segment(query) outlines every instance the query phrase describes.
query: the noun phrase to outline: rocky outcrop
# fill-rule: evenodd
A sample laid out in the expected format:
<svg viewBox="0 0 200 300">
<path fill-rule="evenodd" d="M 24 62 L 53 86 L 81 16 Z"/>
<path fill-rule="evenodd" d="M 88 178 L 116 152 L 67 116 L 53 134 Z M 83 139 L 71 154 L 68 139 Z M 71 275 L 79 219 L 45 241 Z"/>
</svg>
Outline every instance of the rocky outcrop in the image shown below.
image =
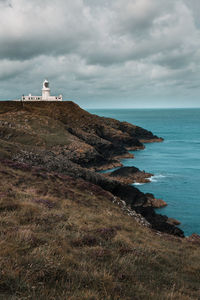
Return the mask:
<svg viewBox="0 0 200 300">
<path fill-rule="evenodd" d="M 116 180 L 120 182 L 125 184 L 140 183 L 146 183 L 150 182 L 150 178 L 154 175 L 153 174 L 142 171 L 135 167 L 122 167 L 110 173 L 105 173 L 104 176 L 110 178 L 108 179 Z M 145 194 L 146 198 L 146 202 L 143 206 L 149 206 L 155 208 L 161 208 L 167 206 L 167 204 L 164 200 L 160 199 L 156 199 L 153 194 L 147 193 Z M 174 225 L 180 225 L 175 223 L 174 223 Z"/>
<path fill-rule="evenodd" d="M 94 171 L 121 165 L 120 158 L 130 156 L 128 149 L 143 149 L 144 145 L 140 142 L 160 141 L 163 140 L 154 135 L 149 131 L 126 122 L 120 122 L 116 120 L 108 118 L 104 118 L 90 114 L 72 102 L 54 103 L 23 103 L 23 105 L 19 102 L 2 102 L 0 106 L 0 158 L 3 163 L 8 164 L 14 168 L 22 168 L 25 170 L 30 171 L 32 167 L 43 169 L 39 176 L 46 176 L 46 172 L 55 172 L 59 174 L 67 175 L 73 178 L 81 178 L 88 182 L 99 186 L 106 191 L 125 202 L 127 206 L 137 213 L 143 216 L 154 229 L 183 237 L 183 232 L 171 224 L 167 223 L 167 217 L 156 214 L 152 206 L 161 205 L 161 200 L 155 202 L 154 195 L 144 194 L 135 187 L 128 184 L 135 180 L 145 181 L 153 174 L 148 174 L 135 168 L 123 168 L 119 171 L 114 172 L 109 178 Z"/>
<path fill-rule="evenodd" d="M 139 183 L 145 183 L 150 182 L 150 178 L 154 175 L 153 174 L 144 172 L 145 171 L 140 171 L 138 168 L 134 167 L 122 167 L 110 173 L 106 173 L 105 176 L 109 176 L 109 178 L 113 179 L 126 184 Z"/>
<path fill-rule="evenodd" d="M 145 205 L 145 206 L 149 206 L 155 208 L 162 208 L 167 206 L 167 204 L 164 200 L 160 199 L 156 199 L 153 194 L 149 193 L 146 193 L 147 201 Z M 175 224 L 178 225 L 180 224 Z"/>
<path fill-rule="evenodd" d="M 170 224 L 177 226 L 181 224 L 181 222 L 173 218 L 168 218 L 167 222 Z"/>
<path fill-rule="evenodd" d="M 140 141 L 140 139 L 147 141 L 151 140 L 155 141 L 160 139 L 149 131 L 134 125 L 109 118 L 100 117 L 86 112 L 73 102 L 53 103 L 47 103 L 43 102 L 37 103 L 23 103 L 23 107 L 20 102 L 1 102 L 0 113 L 1 139 L 9 141 L 16 141 L 16 136 L 24 135 L 24 139 L 18 137 L 16 142 L 21 144 L 21 147 L 26 147 L 29 140 L 32 145 L 33 141 L 35 146 L 40 149 L 51 145 L 51 150 L 54 149 L 56 154 L 64 153 L 70 160 L 84 167 L 100 170 L 104 168 L 116 166 L 121 166 L 120 158 L 129 156 L 128 150 L 144 149 L 144 145 Z M 57 138 L 54 137 L 57 133 Z"/>
<path fill-rule="evenodd" d="M 64 174 L 76 178 L 81 178 L 87 181 L 97 185 L 113 194 L 115 196 L 125 201 L 127 205 L 130 205 L 131 209 L 142 215 L 151 225 L 155 229 L 182 237 L 184 235 L 182 231 L 173 225 L 168 223 L 168 218 L 160 215 L 156 214 L 149 201 L 152 196 L 153 199 L 153 194 L 145 194 L 143 193 L 135 187 L 130 185 L 124 184 L 118 181 L 112 180 L 106 177 L 99 173 L 83 168 L 76 164 L 68 160 L 63 156 L 56 157 L 53 153 L 49 152 L 45 152 L 38 154 L 29 153 L 25 152 L 20 152 L 15 158 L 16 163 L 19 162 L 26 165 L 30 164 L 34 166 L 46 168 L 47 171 L 56 172 Z"/>
<path fill-rule="evenodd" d="M 107 191 L 111 192 L 114 195 L 126 201 L 127 204 L 144 205 L 147 199 L 144 193 L 140 192 L 137 188 L 124 184 L 118 182 L 105 177 L 101 174 L 82 167 L 70 161 L 63 155 L 56 156 L 55 154 L 49 151 L 47 152 L 36 153 L 30 152 L 22 151 L 13 158 L 16 163 L 20 162 L 21 164 L 34 166 L 46 168 L 45 169 L 50 172 L 51 171 L 65 174 L 75 178 L 81 178 L 94 184 L 98 185 Z"/>
<path fill-rule="evenodd" d="M 130 207 L 135 210 L 135 211 L 143 216 L 151 225 L 153 229 L 170 234 L 176 235 L 182 237 L 184 237 L 184 232 L 180 229 L 172 224 L 171 225 L 168 221 L 168 217 L 166 216 L 155 213 L 154 209 L 151 207 L 138 206 L 136 207 L 133 205 Z"/>
</svg>

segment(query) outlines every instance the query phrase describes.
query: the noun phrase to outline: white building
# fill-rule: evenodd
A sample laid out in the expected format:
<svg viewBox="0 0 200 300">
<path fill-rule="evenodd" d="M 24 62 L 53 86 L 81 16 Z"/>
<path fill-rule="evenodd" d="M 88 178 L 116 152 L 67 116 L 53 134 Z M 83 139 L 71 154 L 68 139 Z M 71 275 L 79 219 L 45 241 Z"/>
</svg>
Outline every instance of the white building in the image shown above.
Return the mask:
<svg viewBox="0 0 200 300">
<path fill-rule="evenodd" d="M 49 82 L 50 81 L 46 80 L 43 82 L 42 95 L 43 96 L 34 96 L 30 94 L 28 96 L 24 96 L 23 94 L 22 98 L 18 101 L 62 101 L 63 99 L 62 95 L 56 96 L 51 96 L 50 93 Z"/>
</svg>

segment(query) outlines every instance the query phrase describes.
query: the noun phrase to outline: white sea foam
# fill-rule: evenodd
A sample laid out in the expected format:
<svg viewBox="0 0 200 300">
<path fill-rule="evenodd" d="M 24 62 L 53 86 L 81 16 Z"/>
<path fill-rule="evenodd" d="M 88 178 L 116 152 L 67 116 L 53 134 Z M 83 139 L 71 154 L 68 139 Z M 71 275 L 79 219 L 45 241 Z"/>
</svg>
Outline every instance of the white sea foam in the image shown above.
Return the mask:
<svg viewBox="0 0 200 300">
<path fill-rule="evenodd" d="M 135 182 L 134 185 L 139 186 L 140 185 L 144 185 L 144 183 L 139 183 Z"/>
<path fill-rule="evenodd" d="M 161 179 L 167 177 L 161 174 L 158 175 L 155 175 L 148 179 L 152 182 L 157 182 Z"/>
</svg>

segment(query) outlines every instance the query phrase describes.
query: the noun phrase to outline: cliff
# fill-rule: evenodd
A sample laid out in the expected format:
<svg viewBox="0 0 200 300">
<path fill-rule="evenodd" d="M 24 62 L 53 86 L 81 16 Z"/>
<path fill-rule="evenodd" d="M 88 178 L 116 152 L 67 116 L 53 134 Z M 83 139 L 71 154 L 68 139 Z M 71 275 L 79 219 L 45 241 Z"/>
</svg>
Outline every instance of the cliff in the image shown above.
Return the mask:
<svg viewBox="0 0 200 300">
<path fill-rule="evenodd" d="M 0 115 L 1 137 L 7 144 L 3 147 L 8 148 L 10 143 L 14 142 L 22 149 L 29 150 L 29 146 L 36 152 L 48 151 L 49 150 L 57 156 L 64 155 L 67 159 L 84 167 L 95 169 L 101 169 L 116 166 L 120 166 L 119 157 L 125 157 L 129 156 L 128 150 L 143 149 L 144 147 L 140 140 L 145 141 L 160 141 L 162 140 L 148 131 L 125 122 L 120 122 L 116 120 L 93 115 L 85 111 L 73 102 L 51 103 L 46 102 L 34 103 L 6 102 L 2 102 L 0 106 Z M 19 150 L 13 148 L 14 152 Z M 9 149 L 7 153 L 9 157 Z"/>
<path fill-rule="evenodd" d="M 81 178 L 99 186 L 125 201 L 132 209 L 140 212 L 151 223 L 152 228 L 173 234 L 183 236 L 183 232 L 171 224 L 167 222 L 168 218 L 165 216 L 157 215 L 153 209 L 153 205 L 149 205 L 149 195 L 147 196 L 134 187 L 118 181 L 113 178 L 108 178 L 93 171 L 120 165 L 119 157 L 128 157 L 130 149 L 143 149 L 144 147 L 140 140 L 149 142 L 152 141 L 159 142 L 163 140 L 146 130 L 126 122 L 120 122 L 113 119 L 101 117 L 88 113 L 72 102 L 54 103 L 44 102 L 36 103 L 2 102 L 0 106 L 0 139 L 1 143 L 0 152 L 0 157 L 2 160 L 6 159 L 34 166 L 44 167 L 48 171 L 58 172 L 64 174 L 77 178 Z"/>
<path fill-rule="evenodd" d="M 106 176 L 96 171 L 120 165 L 120 157 L 128 157 L 130 149 L 144 149 L 143 142 L 160 142 L 162 139 L 139 127 L 112 119 L 99 117 L 88 113 L 72 102 L 54 103 L 36 103 L 0 102 L 0 111 L 0 244 L 1 269 L 0 294 L 1 299 L 98 299 L 160 299 L 160 294 L 165 299 L 197 299 L 199 292 L 198 288 L 199 278 L 199 237 L 195 235 L 189 239 L 183 239 L 184 233 L 167 217 L 155 213 L 153 206 L 160 205 L 160 199 L 156 203 L 153 195 L 144 193 L 129 184 L 137 179 L 144 180 L 151 175 L 134 168 L 123 168 Z"/>
<path fill-rule="evenodd" d="M 190 240 L 152 230 L 149 223 L 138 214 L 128 208 L 121 199 L 97 185 L 91 183 L 82 179 L 51 171 L 47 171 L 44 167 L 38 167 L 8 160 L 4 160 L 0 165 L 0 258 L 0 268 L 1 272 L 0 285 L 0 299 L 36 299 L 40 300 L 49 299 L 96 300 L 111 299 L 115 300 L 144 299 L 170 299 L 174 300 L 199 299 L 199 266 L 200 244 L 199 237 L 194 235 Z"/>
</svg>

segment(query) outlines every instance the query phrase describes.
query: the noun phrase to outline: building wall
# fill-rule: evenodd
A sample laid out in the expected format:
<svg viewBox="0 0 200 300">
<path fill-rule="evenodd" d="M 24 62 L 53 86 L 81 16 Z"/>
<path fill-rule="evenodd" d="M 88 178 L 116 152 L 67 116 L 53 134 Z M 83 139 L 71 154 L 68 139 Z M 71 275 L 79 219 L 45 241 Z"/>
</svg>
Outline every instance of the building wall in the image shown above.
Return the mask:
<svg viewBox="0 0 200 300">
<path fill-rule="evenodd" d="M 40 96 L 34 96 L 30 95 L 32 96 L 22 96 L 21 100 L 24 101 L 60 101 L 64 100 L 62 98 L 62 96 L 49 96 L 48 99 L 42 99 L 42 97 Z"/>
<path fill-rule="evenodd" d="M 56 96 L 50 96 L 50 91 L 49 84 L 48 80 L 46 80 L 43 82 L 42 95 L 43 96 L 32 96 L 30 93 L 28 96 L 24 96 L 24 94 L 21 99 L 18 100 L 20 101 L 61 101 L 63 100 L 62 95 Z"/>
</svg>

